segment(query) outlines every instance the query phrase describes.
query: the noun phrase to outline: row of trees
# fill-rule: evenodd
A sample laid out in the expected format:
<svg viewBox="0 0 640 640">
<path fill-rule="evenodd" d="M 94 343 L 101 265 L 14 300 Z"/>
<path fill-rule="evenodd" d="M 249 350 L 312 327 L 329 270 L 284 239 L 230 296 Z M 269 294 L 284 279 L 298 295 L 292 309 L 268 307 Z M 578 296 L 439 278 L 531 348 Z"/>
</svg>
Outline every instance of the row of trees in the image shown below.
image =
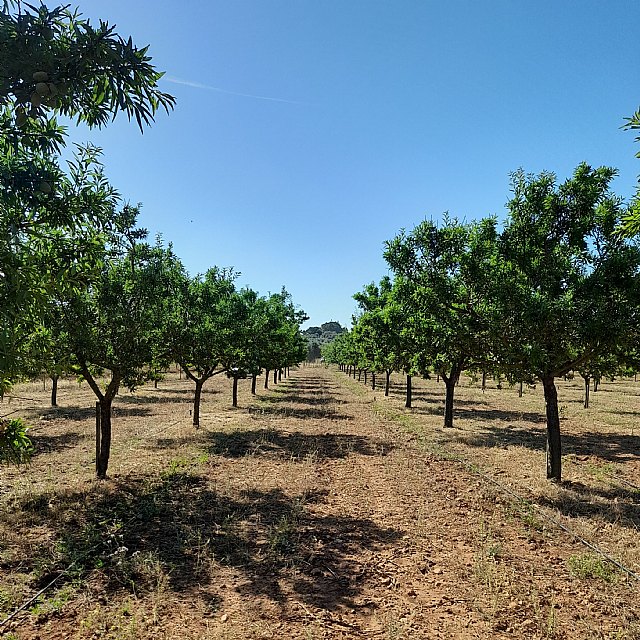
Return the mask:
<svg viewBox="0 0 640 640">
<path fill-rule="evenodd" d="M 307 347 L 298 330 L 305 317 L 285 291 L 264 297 L 249 289 L 236 289 L 234 270 L 213 268 L 202 276 L 190 277 L 172 250 L 161 242 L 147 243 L 147 231 L 136 226 L 138 208 L 126 205 L 107 179 L 100 161 L 100 150 L 90 145 L 78 147 L 72 160 L 64 164 L 60 158 L 68 137 L 57 119 L 62 114 L 92 126 L 102 126 L 122 112 L 141 128 L 151 123 L 158 109 L 171 110 L 175 99 L 157 89 L 161 74 L 152 66 L 146 50 L 119 36 L 106 21 L 95 27 L 66 7 L 34 7 L 6 2 L 0 14 L 0 218 L 0 394 L 6 393 L 16 381 L 44 371 L 53 379 L 52 403 L 56 402 L 57 378 L 70 370 L 83 375 L 98 399 L 100 424 L 96 461 L 97 477 L 106 477 L 111 443 L 111 405 L 121 385 L 133 389 L 176 361 L 195 384 L 194 425 L 199 425 L 199 402 L 203 383 L 214 374 L 225 373 L 233 379 L 233 405 L 237 404 L 237 380 L 251 375 L 254 379 L 263 369 L 277 371 L 305 358 Z M 14 460 L 30 446 L 22 426 L 0 420 L 0 458 L 8 450 Z M 107 372 L 106 387 L 98 377 Z"/>
<path fill-rule="evenodd" d="M 69 372 L 78 373 L 86 380 L 96 396 L 100 411 L 100 431 L 96 470 L 98 477 L 106 477 L 110 451 L 112 403 L 122 385 L 132 391 L 147 380 L 156 379 L 172 362 L 177 362 L 194 385 L 193 425 L 199 426 L 200 399 L 204 383 L 214 375 L 225 373 L 233 380 L 233 406 L 237 406 L 237 380 L 252 376 L 254 394 L 256 377 L 264 370 L 277 372 L 303 360 L 306 354 L 306 342 L 298 329 L 307 316 L 294 306 L 286 290 L 265 297 L 248 288 L 236 289 L 234 271 L 213 267 L 202 276 L 190 277 L 170 247 L 164 247 L 159 239 L 153 245 L 143 241 L 145 235 L 130 228 L 118 239 L 138 237 L 126 248 L 117 243 L 107 245 L 98 272 L 87 287 L 58 293 L 50 298 L 40 321 L 26 341 L 21 356 L 26 376 L 46 372 L 52 379 L 52 404 L 56 403 L 55 393 L 58 377 Z M 106 386 L 98 379 L 107 373 Z M 129 208 L 127 213 L 130 218 L 134 212 Z"/>
<path fill-rule="evenodd" d="M 407 374 L 409 407 L 411 376 L 436 374 L 445 384 L 444 427 L 453 426 L 455 386 L 463 370 L 506 377 L 510 382 L 542 382 L 546 404 L 547 432 L 547 477 L 561 480 L 561 440 L 556 379 L 576 370 L 586 378 L 613 375 L 623 366 L 635 367 L 640 309 L 640 249 L 636 241 L 624 238 L 618 231 L 629 210 L 609 188 L 616 171 L 605 167 L 594 169 L 582 163 L 571 178 L 559 185 L 553 174 L 528 175 L 520 171 L 513 174 L 507 219 L 501 229 L 494 217 L 467 223 L 446 217 L 440 227 L 429 220 L 387 242 L 384 256 L 393 274 L 355 294 L 360 310 L 349 333 L 341 336 L 324 353 L 326 359 L 352 368 L 387 373 L 387 383 L 392 370 Z"/>
</svg>

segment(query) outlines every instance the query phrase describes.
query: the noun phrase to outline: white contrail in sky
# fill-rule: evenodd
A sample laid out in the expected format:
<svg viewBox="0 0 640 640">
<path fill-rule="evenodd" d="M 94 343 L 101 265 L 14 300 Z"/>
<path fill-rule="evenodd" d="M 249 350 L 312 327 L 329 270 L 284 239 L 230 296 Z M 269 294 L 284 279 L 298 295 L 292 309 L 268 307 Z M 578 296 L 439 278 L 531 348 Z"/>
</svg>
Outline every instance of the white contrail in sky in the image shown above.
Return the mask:
<svg viewBox="0 0 640 640">
<path fill-rule="evenodd" d="M 307 103 L 285 99 L 237 92 L 217 87 L 182 79 L 172 76 L 165 75 L 162 79 L 172 83 L 191 87 L 201 89 L 242 97 L 277 102 L 302 105 Z"/>
</svg>

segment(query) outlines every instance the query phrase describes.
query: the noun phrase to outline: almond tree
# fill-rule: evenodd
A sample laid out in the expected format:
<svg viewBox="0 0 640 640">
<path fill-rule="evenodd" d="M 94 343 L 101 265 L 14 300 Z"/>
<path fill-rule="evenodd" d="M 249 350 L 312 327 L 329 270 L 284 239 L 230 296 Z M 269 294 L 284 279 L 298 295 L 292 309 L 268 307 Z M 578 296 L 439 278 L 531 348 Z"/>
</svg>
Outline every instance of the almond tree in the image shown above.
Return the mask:
<svg viewBox="0 0 640 640">
<path fill-rule="evenodd" d="M 96 471 L 98 478 L 105 479 L 108 466 L 112 433 L 111 425 L 112 403 L 121 385 L 133 390 L 152 375 L 153 366 L 165 337 L 162 327 L 163 318 L 171 314 L 175 288 L 179 285 L 184 270 L 170 248 L 164 248 L 159 241 L 153 246 L 139 242 L 126 253 L 107 260 L 97 281 L 86 291 L 80 292 L 64 302 L 64 319 L 70 345 L 80 371 L 97 397 L 100 411 L 100 424 Z M 105 369 L 108 373 L 108 381 L 103 389 L 96 373 Z"/>
<path fill-rule="evenodd" d="M 495 357 L 495 335 L 497 316 L 492 300 L 491 290 L 495 282 L 497 235 L 495 219 L 487 219 L 466 225 L 447 217 L 441 227 L 430 221 L 424 221 L 410 233 L 403 232 L 387 244 L 384 256 L 396 276 L 397 297 L 401 302 L 414 355 L 414 366 L 424 370 L 430 366 L 442 377 L 446 387 L 444 421 L 444 427 L 453 427 L 453 409 L 455 386 L 463 370 L 489 362 Z"/>
<path fill-rule="evenodd" d="M 558 186 L 554 174 L 528 175 L 519 170 L 512 177 L 513 196 L 508 204 L 509 217 L 500 239 L 501 287 L 495 291 L 499 301 L 504 341 L 508 348 L 504 352 L 502 361 L 507 373 L 512 365 L 542 380 L 546 405 L 547 431 L 547 477 L 555 481 L 561 481 L 561 435 L 555 379 L 608 355 L 633 346 L 640 317 L 640 251 L 637 245 L 620 237 L 616 231 L 625 212 L 622 200 L 610 192 L 610 184 L 617 171 L 604 167 L 594 169 L 582 163 L 570 178 Z"/>
<path fill-rule="evenodd" d="M 261 354 L 262 365 L 265 370 L 265 388 L 268 388 L 269 372 L 274 371 L 274 381 L 277 381 L 277 375 L 282 369 L 298 363 L 304 360 L 306 355 L 306 341 L 300 332 L 300 326 L 307 318 L 306 313 L 294 306 L 290 294 L 283 288 L 280 293 L 272 294 L 267 298 L 266 321 L 264 325 L 264 333 L 259 337 L 263 346 Z"/>
<path fill-rule="evenodd" d="M 257 366 L 257 354 L 256 343 L 260 340 L 260 336 L 255 334 L 254 314 L 256 310 L 257 294 L 249 289 L 244 289 L 226 298 L 220 312 L 221 337 L 220 344 L 220 364 L 227 375 L 232 381 L 232 406 L 237 408 L 238 381 L 247 377 Z"/>
<path fill-rule="evenodd" d="M 361 315 L 357 318 L 353 328 L 353 339 L 370 363 L 373 371 L 385 371 L 385 396 L 389 396 L 390 378 L 392 371 L 401 371 L 405 373 L 407 381 L 405 407 L 412 407 L 412 378 L 417 372 L 427 375 L 428 367 L 419 365 L 414 344 L 407 331 L 408 325 L 401 294 L 397 286 L 386 275 L 377 286 L 372 283 L 366 286 L 363 291 L 355 294 L 354 298 L 362 311 Z"/>
<path fill-rule="evenodd" d="M 60 163 L 59 155 L 67 140 L 64 127 L 56 119 L 61 115 L 83 122 L 92 127 L 105 125 L 120 112 L 135 120 L 141 129 L 152 121 L 158 108 L 171 109 L 175 100 L 158 89 L 157 83 L 162 75 L 151 65 L 146 48 L 139 48 L 116 33 L 114 27 L 103 21 L 95 26 L 64 5 L 53 9 L 7 0 L 0 11 L 0 201 L 0 391 L 9 387 L 23 372 L 22 348 L 51 295 L 62 294 L 65 287 L 73 287 L 96 262 L 95 250 L 102 243 L 97 238 L 115 207 L 116 194 L 106 183 L 96 163 L 97 149 L 88 149 L 82 158 L 67 169 Z M 61 254 L 67 257 L 55 272 L 49 266 Z"/>
<path fill-rule="evenodd" d="M 193 413 L 193 425 L 197 428 L 200 423 L 200 407 L 203 385 L 210 378 L 226 371 L 221 361 L 225 346 L 225 331 L 229 330 L 225 313 L 229 300 L 236 295 L 234 281 L 237 274 L 231 269 L 221 269 L 215 266 L 202 275 L 190 279 L 185 276 L 172 303 L 174 311 L 170 322 L 165 325 L 174 358 L 195 386 Z"/>
</svg>

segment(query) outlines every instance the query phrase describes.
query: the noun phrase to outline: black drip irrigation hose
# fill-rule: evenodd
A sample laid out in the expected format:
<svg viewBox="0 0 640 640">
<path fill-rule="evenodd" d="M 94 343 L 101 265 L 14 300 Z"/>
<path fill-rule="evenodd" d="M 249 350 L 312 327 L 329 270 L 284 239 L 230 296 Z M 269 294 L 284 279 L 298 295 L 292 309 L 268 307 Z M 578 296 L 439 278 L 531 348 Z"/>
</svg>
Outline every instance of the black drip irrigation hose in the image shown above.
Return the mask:
<svg viewBox="0 0 640 640">
<path fill-rule="evenodd" d="M 596 545 L 588 541 L 558 519 L 547 512 L 537 505 L 523 497 L 507 486 L 500 482 L 490 475 L 482 471 L 477 467 L 456 456 L 455 460 L 468 470 L 493 484 L 516 501 L 523 504 L 532 509 L 539 515 L 556 526 L 593 551 L 625 573 L 636 580 L 640 582 L 640 574 L 627 567 L 615 559 Z"/>
<path fill-rule="evenodd" d="M 23 410 L 21 409 L 17 409 L 7 414 L 0 416 L 0 419 L 3 419 L 8 417 L 12 415 L 21 411 Z"/>
</svg>

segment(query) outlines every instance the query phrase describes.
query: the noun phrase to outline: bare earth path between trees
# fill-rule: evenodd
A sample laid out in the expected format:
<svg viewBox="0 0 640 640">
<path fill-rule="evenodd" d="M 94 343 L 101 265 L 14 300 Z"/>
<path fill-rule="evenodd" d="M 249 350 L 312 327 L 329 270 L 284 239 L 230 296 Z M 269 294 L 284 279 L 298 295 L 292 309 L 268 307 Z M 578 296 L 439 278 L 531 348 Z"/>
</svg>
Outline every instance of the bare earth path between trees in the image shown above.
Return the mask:
<svg viewBox="0 0 640 640">
<path fill-rule="evenodd" d="M 229 410 L 229 384 L 221 379 L 205 393 L 201 429 L 195 433 L 188 423 L 190 383 L 174 378 L 134 395 L 122 395 L 115 417 L 111 479 L 102 483 L 91 480 L 92 412 L 68 408 L 44 414 L 33 432 L 39 453 L 28 470 L 2 469 L 0 600 L 3 618 L 37 589 L 76 563 L 30 611 L 18 616 L 2 631 L 24 638 L 638 638 L 638 583 L 604 567 L 601 577 L 578 576 L 575 565 L 587 550 L 565 533 L 545 522 L 456 461 L 445 458 L 439 438 L 417 437 L 400 406 L 331 369 L 307 366 L 256 399 L 241 394 L 241 410 Z M 69 386 L 68 396 L 77 395 L 90 396 Z"/>
</svg>

